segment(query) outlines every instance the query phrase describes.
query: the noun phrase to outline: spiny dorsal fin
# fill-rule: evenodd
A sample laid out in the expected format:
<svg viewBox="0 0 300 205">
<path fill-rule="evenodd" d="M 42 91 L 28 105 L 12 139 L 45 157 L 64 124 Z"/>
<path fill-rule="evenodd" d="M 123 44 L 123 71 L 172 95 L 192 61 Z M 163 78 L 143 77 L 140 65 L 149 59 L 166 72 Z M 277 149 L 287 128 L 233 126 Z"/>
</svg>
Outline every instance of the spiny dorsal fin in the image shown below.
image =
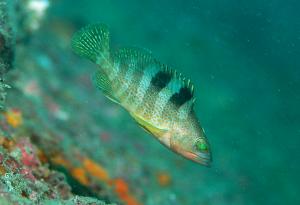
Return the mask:
<svg viewBox="0 0 300 205">
<path fill-rule="evenodd" d="M 157 62 L 160 66 L 161 69 L 164 73 L 164 75 L 169 77 L 168 81 L 169 85 L 168 87 L 170 88 L 173 93 L 174 91 L 174 93 L 170 99 L 170 100 L 175 106 L 180 107 L 186 103 L 190 101 L 191 101 L 192 105 L 193 105 L 195 97 L 194 96 L 194 87 L 191 82 L 190 79 L 185 78 L 181 73 L 179 73 L 175 70 L 174 70 L 167 66 L 158 62 Z"/>
<path fill-rule="evenodd" d="M 111 82 L 108 77 L 106 73 L 101 69 L 99 69 L 93 74 L 92 79 L 92 80 L 96 87 L 102 91 L 105 96 L 114 102 L 118 103 L 119 105 L 119 102 L 115 97 L 113 94 L 113 91 L 111 86 Z"/>
<path fill-rule="evenodd" d="M 178 72 L 175 70 L 163 64 L 161 64 L 162 69 L 166 72 L 171 74 L 169 75 L 172 75 L 172 78 L 177 79 L 180 83 L 182 88 L 184 88 L 188 89 L 191 95 L 193 96 L 194 92 L 194 86 L 189 78 L 184 77 L 182 74 L 183 73 Z"/>
<path fill-rule="evenodd" d="M 72 38 L 72 47 L 75 53 L 79 55 L 80 56 L 85 57 L 98 64 L 102 64 L 103 60 L 108 61 L 109 59 L 109 32 L 107 26 L 103 24 L 93 24 L 85 27 L 84 27 L 75 33 Z"/>
</svg>

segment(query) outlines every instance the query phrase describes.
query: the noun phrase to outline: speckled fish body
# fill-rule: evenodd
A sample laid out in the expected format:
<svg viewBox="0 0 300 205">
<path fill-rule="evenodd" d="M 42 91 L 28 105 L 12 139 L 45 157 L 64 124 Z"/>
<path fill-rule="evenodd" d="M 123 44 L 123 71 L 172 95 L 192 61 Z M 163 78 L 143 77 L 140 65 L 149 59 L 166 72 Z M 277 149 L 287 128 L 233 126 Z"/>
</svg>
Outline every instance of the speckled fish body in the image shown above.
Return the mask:
<svg viewBox="0 0 300 205">
<path fill-rule="evenodd" d="M 95 84 L 104 94 L 108 98 L 124 107 L 136 121 L 139 125 L 158 139 L 163 144 L 172 150 L 191 160 L 205 165 L 209 165 L 211 161 L 210 147 L 193 109 L 195 100 L 194 93 L 194 87 L 189 80 L 185 78 L 180 74 L 158 61 L 148 52 L 142 49 L 132 48 L 122 48 L 113 53 L 109 50 L 109 33 L 107 27 L 101 24 L 95 24 L 83 28 L 74 34 L 72 41 L 72 46 L 74 51 L 81 56 L 85 57 L 96 63 L 99 67 L 93 76 L 93 80 Z"/>
</svg>

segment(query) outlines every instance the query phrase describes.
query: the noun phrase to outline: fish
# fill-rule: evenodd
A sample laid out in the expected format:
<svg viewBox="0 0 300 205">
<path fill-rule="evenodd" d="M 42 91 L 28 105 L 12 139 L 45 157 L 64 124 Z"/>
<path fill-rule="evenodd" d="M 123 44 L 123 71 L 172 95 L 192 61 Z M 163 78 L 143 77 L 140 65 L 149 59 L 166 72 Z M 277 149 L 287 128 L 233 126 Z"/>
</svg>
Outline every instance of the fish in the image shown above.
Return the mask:
<svg viewBox="0 0 300 205">
<path fill-rule="evenodd" d="M 190 80 L 177 71 L 162 63 L 154 57 L 150 51 L 142 48 L 130 47 L 126 47 L 113 50 L 110 47 L 110 35 L 108 27 L 105 24 L 97 23 L 85 26 L 74 33 L 71 42 L 72 50 L 78 55 L 88 59 L 96 64 L 97 68 L 95 72 L 92 76 L 92 80 L 97 88 L 102 91 L 105 96 L 125 109 L 140 126 L 142 128 L 153 136 L 169 149 L 182 156 L 193 161 L 209 167 L 212 161 L 211 153 L 211 149 L 203 129 L 201 126 L 194 110 L 195 99 L 194 92 L 194 86 Z"/>
</svg>

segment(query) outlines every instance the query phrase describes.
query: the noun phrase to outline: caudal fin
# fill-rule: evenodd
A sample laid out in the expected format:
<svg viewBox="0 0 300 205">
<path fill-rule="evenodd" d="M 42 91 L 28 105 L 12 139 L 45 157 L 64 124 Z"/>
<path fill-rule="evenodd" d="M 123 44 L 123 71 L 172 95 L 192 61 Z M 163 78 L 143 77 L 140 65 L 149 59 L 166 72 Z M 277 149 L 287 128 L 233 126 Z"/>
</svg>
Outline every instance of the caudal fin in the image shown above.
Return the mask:
<svg viewBox="0 0 300 205">
<path fill-rule="evenodd" d="M 102 64 L 104 60 L 105 61 L 109 61 L 109 32 L 107 27 L 103 24 L 93 24 L 85 27 L 84 27 L 75 33 L 72 38 L 72 43 L 71 43 L 73 51 L 80 56 L 85 57 L 98 64 Z"/>
</svg>

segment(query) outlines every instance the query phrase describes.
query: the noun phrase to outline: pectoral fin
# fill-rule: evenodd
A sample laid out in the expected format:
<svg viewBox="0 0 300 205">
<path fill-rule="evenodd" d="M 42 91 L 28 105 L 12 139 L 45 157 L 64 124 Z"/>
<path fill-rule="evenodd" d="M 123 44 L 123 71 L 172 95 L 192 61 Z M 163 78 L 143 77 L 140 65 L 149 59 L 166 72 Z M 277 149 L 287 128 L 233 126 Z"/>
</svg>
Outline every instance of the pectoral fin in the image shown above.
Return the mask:
<svg viewBox="0 0 300 205">
<path fill-rule="evenodd" d="M 120 103 L 116 97 L 114 95 L 111 85 L 111 83 L 106 73 L 101 69 L 99 69 L 94 74 L 93 73 L 92 80 L 97 88 L 102 91 L 105 96 L 114 102 L 118 104 L 120 104 Z"/>
<path fill-rule="evenodd" d="M 163 136 L 163 135 L 167 130 L 159 128 L 146 121 L 146 120 L 141 117 L 136 115 L 137 114 L 131 113 L 130 113 L 131 115 L 140 126 L 141 127 L 146 131 L 151 134 L 159 138 L 159 137 Z"/>
</svg>

